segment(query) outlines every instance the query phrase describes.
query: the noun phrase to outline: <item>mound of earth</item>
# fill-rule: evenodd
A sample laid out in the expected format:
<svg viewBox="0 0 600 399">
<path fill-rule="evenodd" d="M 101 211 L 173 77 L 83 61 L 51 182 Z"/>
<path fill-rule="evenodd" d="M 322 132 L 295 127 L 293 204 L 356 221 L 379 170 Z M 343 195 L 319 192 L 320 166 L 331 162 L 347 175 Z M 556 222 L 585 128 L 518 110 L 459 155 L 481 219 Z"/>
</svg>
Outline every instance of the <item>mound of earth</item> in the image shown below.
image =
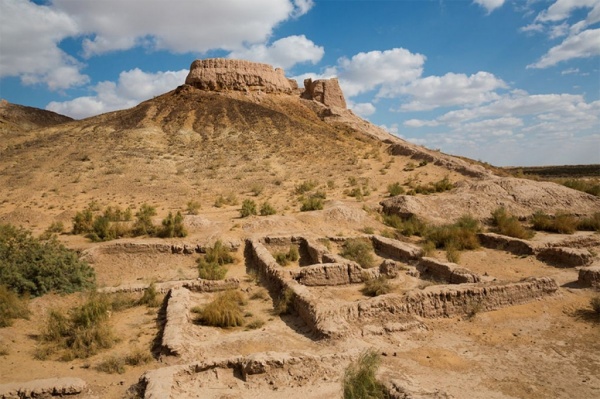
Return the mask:
<svg viewBox="0 0 600 399">
<path fill-rule="evenodd" d="M 435 222 L 444 222 L 453 221 L 468 213 L 478 219 L 482 220 L 490 218 L 492 212 L 500 207 L 504 207 L 510 213 L 519 217 L 527 217 L 540 210 L 552 214 L 563 212 L 579 215 L 588 215 L 600 211 L 600 198 L 589 194 L 573 190 L 554 183 L 504 177 L 460 182 L 454 190 L 433 195 L 421 196 L 401 195 L 382 201 L 381 205 L 386 213 L 397 214 L 403 216 L 417 215 Z"/>
</svg>

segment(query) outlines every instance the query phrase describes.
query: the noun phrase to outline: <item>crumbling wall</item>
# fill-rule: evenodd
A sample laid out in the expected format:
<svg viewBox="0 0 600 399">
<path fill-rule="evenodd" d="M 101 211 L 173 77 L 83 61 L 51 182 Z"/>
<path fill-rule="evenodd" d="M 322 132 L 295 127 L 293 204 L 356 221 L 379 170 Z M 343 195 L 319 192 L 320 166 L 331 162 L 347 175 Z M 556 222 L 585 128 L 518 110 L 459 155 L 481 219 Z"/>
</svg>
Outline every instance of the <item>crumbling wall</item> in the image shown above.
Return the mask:
<svg viewBox="0 0 600 399">
<path fill-rule="evenodd" d="M 458 264 L 443 262 L 433 258 L 423 257 L 419 262 L 418 267 L 420 274 L 428 274 L 437 279 L 440 279 L 451 284 L 476 283 L 481 281 L 480 276 L 465 268 L 458 267 Z"/>
<path fill-rule="evenodd" d="M 189 315 L 190 299 L 189 290 L 182 288 L 175 288 L 170 290 L 167 298 L 166 319 L 162 339 L 162 344 L 168 353 L 177 356 L 181 356 L 185 347 L 184 336 L 184 330 L 190 319 Z"/>
<path fill-rule="evenodd" d="M 562 247 L 545 247 L 538 250 L 536 256 L 538 259 L 556 267 L 566 267 L 564 268 L 590 265 L 593 261 L 593 255 L 586 249 Z"/>
<path fill-rule="evenodd" d="M 26 382 L 0 384 L 0 398 L 4 399 L 21 398 L 44 398 L 53 396 L 74 395 L 79 394 L 88 388 L 85 381 L 79 378 L 69 377 L 63 378 L 54 378 L 34 380 Z"/>
<path fill-rule="evenodd" d="M 319 79 L 314 81 L 310 78 L 304 80 L 304 85 L 305 89 L 302 95 L 303 98 L 317 101 L 329 107 L 336 107 L 345 109 L 347 107 L 344 96 L 341 89 L 337 78 L 325 79 Z"/>
<path fill-rule="evenodd" d="M 420 247 L 384 237 L 376 235 L 372 235 L 371 238 L 374 248 L 388 256 L 397 260 L 406 262 L 418 259 L 423 255 L 423 251 Z"/>
<path fill-rule="evenodd" d="M 347 262 L 343 263 L 333 263 L 321 264 L 304 267 L 293 278 L 304 286 L 321 286 L 344 285 L 356 283 L 360 283 L 364 281 L 363 275 L 364 269 L 354 262 Z"/>
<path fill-rule="evenodd" d="M 194 292 L 215 292 L 239 288 L 239 279 L 235 278 L 230 278 L 223 280 L 206 280 L 202 279 L 186 280 L 172 281 L 154 284 L 156 291 L 160 293 L 166 293 L 172 289 L 182 287 Z M 144 292 L 149 286 L 149 284 L 139 283 L 141 284 L 128 284 L 115 287 L 104 287 L 97 290 L 100 292 L 109 294 L 123 292 Z"/>
<path fill-rule="evenodd" d="M 586 287 L 595 287 L 600 288 L 600 265 L 596 265 L 594 266 L 584 267 L 579 269 L 578 280 L 579 285 Z"/>
<path fill-rule="evenodd" d="M 516 255 L 532 255 L 535 253 L 536 249 L 535 245 L 528 241 L 516 238 L 493 233 L 479 233 L 478 236 L 480 242 L 483 247 L 494 249 L 503 250 Z"/>
</svg>

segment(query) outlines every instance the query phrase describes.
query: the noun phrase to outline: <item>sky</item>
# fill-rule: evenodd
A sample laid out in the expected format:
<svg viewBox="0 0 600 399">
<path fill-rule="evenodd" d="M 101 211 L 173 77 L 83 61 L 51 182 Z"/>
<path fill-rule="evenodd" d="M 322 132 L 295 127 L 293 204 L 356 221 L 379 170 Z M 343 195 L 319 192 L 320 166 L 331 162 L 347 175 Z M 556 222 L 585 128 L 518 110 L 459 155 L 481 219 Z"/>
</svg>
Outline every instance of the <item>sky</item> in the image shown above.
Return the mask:
<svg viewBox="0 0 600 399">
<path fill-rule="evenodd" d="M 79 119 L 132 106 L 182 85 L 193 59 L 223 57 L 265 62 L 285 69 L 287 76 L 297 79 L 301 88 L 304 78 L 338 78 L 352 112 L 408 141 L 451 154 L 465 156 L 499 166 L 520 166 L 600 163 L 600 0 L 251 0 L 0 0 L 0 98 L 19 104 L 46 109 Z"/>
</svg>

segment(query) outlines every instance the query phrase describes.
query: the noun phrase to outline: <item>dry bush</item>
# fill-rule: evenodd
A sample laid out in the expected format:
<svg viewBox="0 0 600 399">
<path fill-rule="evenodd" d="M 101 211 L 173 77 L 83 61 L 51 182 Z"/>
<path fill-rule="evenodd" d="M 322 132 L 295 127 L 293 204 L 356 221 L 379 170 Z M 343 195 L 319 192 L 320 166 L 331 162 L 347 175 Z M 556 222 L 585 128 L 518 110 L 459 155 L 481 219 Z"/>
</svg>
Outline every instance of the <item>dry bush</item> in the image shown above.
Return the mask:
<svg viewBox="0 0 600 399">
<path fill-rule="evenodd" d="M 318 210 L 322 210 L 324 206 L 324 203 L 322 198 L 313 195 L 309 197 L 302 200 L 302 205 L 300 210 L 303 212 L 310 211 Z"/>
<path fill-rule="evenodd" d="M 106 358 L 98 364 L 95 368 L 97 371 L 104 372 L 110 374 L 123 374 L 125 371 L 125 360 L 121 357 L 114 355 Z"/>
<path fill-rule="evenodd" d="M 260 215 L 263 216 L 267 216 L 276 214 L 276 209 L 269 203 L 265 201 L 261 206 L 260 211 Z"/>
<path fill-rule="evenodd" d="M 395 214 L 390 215 L 383 215 L 383 223 L 389 226 L 394 228 L 400 234 L 404 236 L 424 236 L 427 232 L 429 227 L 427 223 L 421 219 L 414 215 L 407 218 L 402 218 Z"/>
<path fill-rule="evenodd" d="M 4 285 L 0 285 L 0 328 L 11 326 L 14 319 L 20 318 L 23 319 L 28 319 L 30 314 L 28 307 L 27 300 L 21 298 L 14 292 L 9 289 Z"/>
<path fill-rule="evenodd" d="M 343 384 L 343 399 L 381 399 L 389 397 L 386 388 L 376 378 L 376 374 L 381 361 L 380 356 L 373 350 L 368 350 L 361 354 L 357 361 L 350 364 L 346 369 L 344 373 Z"/>
<path fill-rule="evenodd" d="M 286 288 L 282 293 L 278 299 L 275 304 L 274 311 L 275 314 L 280 315 L 290 314 L 293 310 L 294 292 L 290 288 Z"/>
<path fill-rule="evenodd" d="M 388 280 L 385 276 L 380 276 L 378 277 L 369 279 L 365 281 L 364 286 L 361 290 L 363 294 L 368 296 L 373 297 L 386 294 L 392 291 L 392 287 Z"/>
<path fill-rule="evenodd" d="M 600 212 L 595 212 L 592 216 L 588 217 L 584 217 L 579 219 L 577 229 L 585 231 L 600 231 Z"/>
<path fill-rule="evenodd" d="M 404 194 L 405 190 L 404 189 L 399 182 L 395 182 L 395 183 L 388 185 L 387 189 L 390 196 L 391 197 L 399 195 Z"/>
<path fill-rule="evenodd" d="M 126 355 L 124 360 L 126 364 L 132 366 L 136 366 L 145 364 L 150 363 L 153 359 L 152 355 L 148 350 L 144 350 L 140 348 L 133 348 L 130 353 Z"/>
<path fill-rule="evenodd" d="M 171 211 L 165 219 L 163 219 L 161 228 L 157 232 L 158 237 L 165 238 L 171 238 L 175 237 L 179 238 L 187 236 L 187 231 L 183 224 L 183 216 L 179 210 L 174 217 Z"/>
<path fill-rule="evenodd" d="M 241 326 L 244 324 L 244 313 L 242 307 L 246 302 L 242 294 L 238 291 L 227 291 L 220 294 L 211 302 L 201 309 L 197 321 L 203 325 L 226 328 Z"/>
<path fill-rule="evenodd" d="M 191 200 L 187 202 L 186 213 L 189 215 L 198 215 L 199 211 L 201 208 L 201 203 L 197 201 L 193 200 Z"/>
<path fill-rule="evenodd" d="M 260 319 L 256 319 L 251 322 L 247 324 L 246 328 L 250 330 L 255 329 L 257 329 L 263 327 L 265 323 L 264 320 Z"/>
<path fill-rule="evenodd" d="M 523 227 L 516 217 L 508 213 L 505 208 L 501 207 L 492 212 L 492 224 L 495 226 L 498 233 L 504 235 L 521 239 L 529 239 L 533 237 L 535 233 L 532 231 Z"/>
<path fill-rule="evenodd" d="M 230 253 L 229 249 L 224 246 L 222 241 L 218 240 L 212 247 L 207 248 L 205 256 L 198 259 L 197 261 L 199 273 L 199 277 L 203 279 L 214 280 L 223 280 L 227 272 L 227 268 L 224 267 L 225 264 L 229 264 L 234 262 L 234 258 Z"/>
<path fill-rule="evenodd" d="M 137 302 L 138 305 L 145 305 L 149 307 L 159 307 L 162 302 L 162 296 L 157 292 L 155 284 L 151 283 L 144 291 L 142 296 Z"/>
<path fill-rule="evenodd" d="M 37 352 L 38 357 L 48 356 L 57 351 L 62 351 L 61 360 L 67 361 L 77 358 L 86 358 L 96 354 L 99 350 L 110 348 L 117 341 L 108 323 L 108 317 L 111 306 L 108 296 L 92 293 L 84 304 L 69 311 L 67 315 L 60 311 L 52 310 L 49 314 L 48 319 L 40 337 L 42 348 Z"/>
<path fill-rule="evenodd" d="M 342 251 L 340 255 L 348 259 L 356 262 L 364 268 L 370 268 L 375 265 L 374 250 L 370 240 L 361 238 L 352 238 L 345 241 Z"/>
<path fill-rule="evenodd" d="M 306 193 L 312 190 L 317 187 L 318 183 L 316 181 L 312 180 L 308 180 L 303 182 L 295 187 L 295 193 L 299 195 L 305 194 Z"/>
<path fill-rule="evenodd" d="M 553 217 L 541 211 L 537 211 L 532 215 L 531 222 L 534 229 L 539 230 L 564 234 L 572 234 L 577 230 L 578 220 L 573 216 L 562 213 L 558 213 Z"/>
<path fill-rule="evenodd" d="M 253 215 L 257 215 L 257 206 L 255 201 L 249 199 L 245 199 L 242 204 L 242 206 L 240 210 L 240 216 L 243 218 Z"/>
<path fill-rule="evenodd" d="M 476 234 L 480 231 L 479 222 L 470 216 L 466 215 L 460 218 L 456 223 L 447 225 L 430 227 L 425 236 L 426 239 L 434 244 L 436 248 L 441 248 L 446 249 L 450 247 L 459 250 L 469 250 L 479 248 L 479 241 Z"/>
<path fill-rule="evenodd" d="M 294 262 L 298 261 L 299 257 L 299 254 L 298 249 L 295 245 L 291 245 L 289 250 L 287 253 L 281 252 L 276 253 L 274 257 L 277 263 L 282 266 L 287 266 L 290 262 Z"/>
</svg>

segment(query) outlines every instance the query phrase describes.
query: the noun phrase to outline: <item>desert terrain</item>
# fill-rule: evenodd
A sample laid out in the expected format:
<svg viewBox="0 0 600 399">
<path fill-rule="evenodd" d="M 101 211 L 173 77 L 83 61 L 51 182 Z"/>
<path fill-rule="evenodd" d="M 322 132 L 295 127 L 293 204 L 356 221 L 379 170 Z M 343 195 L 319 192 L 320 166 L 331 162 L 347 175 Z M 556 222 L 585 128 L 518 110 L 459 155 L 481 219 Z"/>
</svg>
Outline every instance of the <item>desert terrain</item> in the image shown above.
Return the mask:
<svg viewBox="0 0 600 399">
<path fill-rule="evenodd" d="M 600 319 L 591 304 L 600 287 L 600 234 L 589 228 L 566 233 L 539 231 L 529 238 L 511 238 L 494 227 L 492 214 L 501 207 L 526 229 L 537 211 L 556 221 L 562 215 L 579 220 L 599 218 L 600 197 L 546 179 L 516 178 L 513 172 L 405 142 L 349 112 L 336 79 L 297 83 L 287 79 L 282 70 L 251 62 L 214 59 L 194 62 L 185 85 L 131 108 L 76 121 L 56 114 L 2 102 L 0 106 L 0 225 L 21 226 L 36 237 L 51 234 L 94 270 L 97 292 L 137 304 L 108 312 L 107 323 L 116 338 L 114 344 L 88 356 L 62 359 L 60 353 L 40 355 L 45 326 L 52 310 L 68 311 L 86 302 L 89 292 L 32 296 L 28 301 L 30 315 L 0 329 L 0 398 L 41 397 L 69 394 L 76 398 L 342 398 L 344 371 L 369 349 L 379 357 L 377 376 L 389 398 L 591 398 L 600 396 Z M 104 240 L 73 233 L 74 219 L 87 208 L 97 216 L 109 207 L 140 214 L 145 203 L 155 209 L 151 222 L 159 227 L 170 214 L 180 213 L 186 236 L 161 238 L 151 234 L 129 234 L 134 218 L 112 223 L 126 231 L 120 236 Z M 228 328 L 205 325 L 206 308 L 224 293 L 238 294 L 243 320 Z M 427 241 L 431 234 L 466 218 L 478 224 L 473 248 L 463 249 Z M 222 279 L 199 279 L 199 268 L 218 242 L 231 256 Z M 371 252 L 368 266 L 348 255 L 351 244 L 365 243 Z M 145 353 L 144 362 L 131 362 L 112 369 L 100 367 L 109 360 L 122 361 L 133 353 Z M 598 185 L 600 167 L 595 164 L 576 179 Z M 374 296 L 365 292 L 366 283 L 383 280 L 388 291 Z M 139 301 L 151 287 L 157 291 L 158 303 L 151 305 Z M 417 219 L 427 225 L 407 234 L 408 223 Z M 243 213 L 252 202 L 257 210 Z M 267 203 L 273 212 L 260 212 Z"/>
</svg>

